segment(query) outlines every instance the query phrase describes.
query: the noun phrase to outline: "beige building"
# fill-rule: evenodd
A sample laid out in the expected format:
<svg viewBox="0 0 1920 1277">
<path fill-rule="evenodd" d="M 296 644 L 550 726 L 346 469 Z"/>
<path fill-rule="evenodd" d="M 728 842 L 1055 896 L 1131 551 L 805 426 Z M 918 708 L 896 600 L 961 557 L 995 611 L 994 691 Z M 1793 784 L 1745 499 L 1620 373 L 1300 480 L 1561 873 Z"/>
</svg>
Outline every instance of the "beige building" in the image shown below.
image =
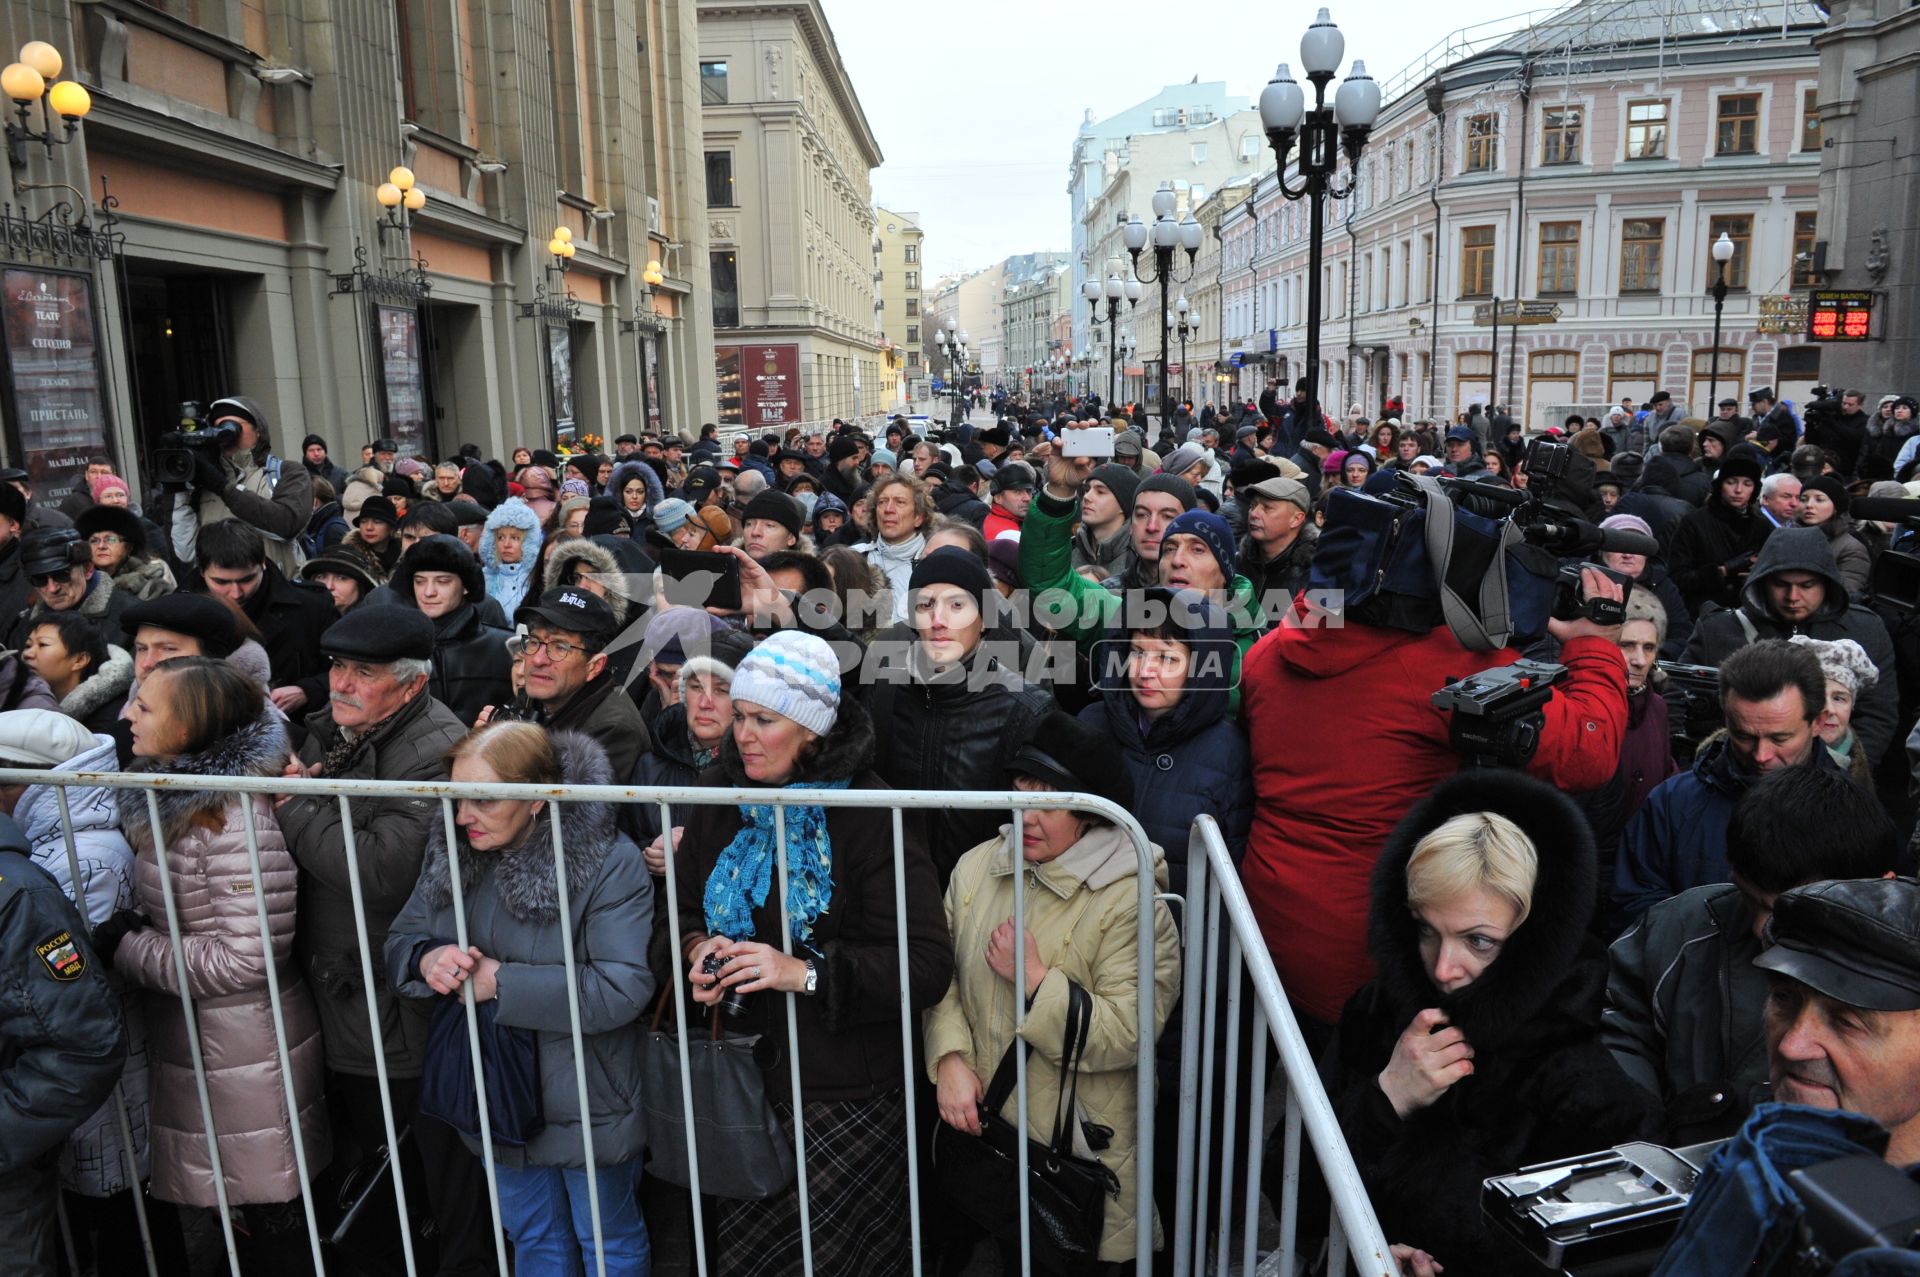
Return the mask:
<svg viewBox="0 0 1920 1277">
<path fill-rule="evenodd" d="M 1008 283 L 1002 309 L 1007 386 L 1033 394 L 1064 384 L 1070 351 L 1072 310 L 1072 271 L 1063 254 L 1042 261 L 1024 277 Z M 1056 330 L 1056 319 L 1065 316 L 1069 330 L 1066 343 L 1061 343 Z"/>
<path fill-rule="evenodd" d="M 232 5 L 8 0 L 0 45 L 46 40 L 63 55 L 57 74 L 89 89 L 92 109 L 65 145 L 26 147 L 20 184 L 57 184 L 15 195 L 5 254 L 11 287 L 58 303 L 9 314 L 1 457 L 36 474 L 41 496 L 59 497 L 88 453 L 106 452 L 134 478 L 159 434 L 181 422 L 183 407 L 239 392 L 261 401 L 281 456 L 297 458 L 303 434 L 318 433 L 349 464 L 372 437 L 391 434 L 407 452 L 443 458 L 470 442 L 492 457 L 588 434 L 609 438 L 652 421 L 690 433 L 713 410 L 711 335 L 704 294 L 705 194 L 689 176 L 700 128 L 693 0 L 640 8 L 603 1 L 514 0 L 479 9 L 460 0 L 342 0 L 313 10 L 271 0 Z M 375 192 L 402 165 L 419 209 L 386 213 Z M 29 233 L 27 220 L 85 218 L 86 236 Z M 557 272 L 547 244 L 557 227 L 571 236 L 570 270 Z M 31 351 L 52 349 L 71 356 L 39 367 Z"/>
<path fill-rule="evenodd" d="M 871 171 L 883 161 L 818 0 L 699 0 L 699 53 L 708 190 L 709 279 L 714 321 L 720 423 L 760 429 L 814 423 L 880 410 L 881 333 L 876 326 Z M 732 192 L 731 205 L 713 205 L 710 196 L 723 186 Z"/>
<path fill-rule="evenodd" d="M 914 388 L 925 386 L 929 370 L 922 337 L 924 319 L 924 236 L 917 213 L 893 211 L 876 205 L 873 211 L 876 253 L 875 273 L 879 296 L 877 304 L 886 348 L 885 366 L 889 367 L 892 390 L 881 406 L 890 409 L 921 393 Z"/>
</svg>

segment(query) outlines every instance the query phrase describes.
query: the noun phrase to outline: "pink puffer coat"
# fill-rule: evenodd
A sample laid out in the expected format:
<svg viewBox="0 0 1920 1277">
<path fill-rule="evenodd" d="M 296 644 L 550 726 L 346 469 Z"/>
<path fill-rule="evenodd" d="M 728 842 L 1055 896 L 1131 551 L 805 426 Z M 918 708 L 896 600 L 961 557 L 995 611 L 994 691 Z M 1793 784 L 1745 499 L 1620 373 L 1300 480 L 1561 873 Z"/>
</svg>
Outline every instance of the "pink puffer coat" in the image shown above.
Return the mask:
<svg viewBox="0 0 1920 1277">
<path fill-rule="evenodd" d="M 182 926 L 188 989 L 193 998 L 228 1199 L 232 1204 L 288 1202 L 302 1194 L 276 1041 L 248 849 L 244 807 L 230 794 L 179 788 L 157 791 L 174 902 Z M 154 1195 L 164 1201 L 210 1208 L 217 1200 L 172 947 L 169 943 L 162 880 L 149 825 L 146 790 L 117 790 L 123 829 L 136 852 L 136 907 L 157 925 L 129 933 L 118 948 L 114 963 L 130 982 L 145 989 L 151 1079 L 151 1141 Z M 297 874 L 267 797 L 250 799 L 309 1174 L 326 1167 L 331 1153 L 323 1090 L 323 1051 L 315 1009 L 293 954 Z M 270 714 L 202 752 L 143 769 L 190 775 L 280 775 L 288 754 L 284 726 Z"/>
</svg>

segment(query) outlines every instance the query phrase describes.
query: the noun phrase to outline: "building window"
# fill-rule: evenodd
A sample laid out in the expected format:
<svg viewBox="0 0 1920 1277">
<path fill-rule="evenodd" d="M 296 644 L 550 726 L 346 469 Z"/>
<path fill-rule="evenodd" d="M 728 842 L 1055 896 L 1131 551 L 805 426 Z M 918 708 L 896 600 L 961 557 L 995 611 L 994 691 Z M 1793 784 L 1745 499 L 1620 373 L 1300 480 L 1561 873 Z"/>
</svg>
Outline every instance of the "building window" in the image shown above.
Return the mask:
<svg viewBox="0 0 1920 1277">
<path fill-rule="evenodd" d="M 1620 292 L 1625 293 L 1659 292 L 1662 277 L 1664 234 L 1664 218 L 1629 218 L 1622 223 Z"/>
<path fill-rule="evenodd" d="M 1660 379 L 1661 354 L 1651 350 L 1627 350 L 1614 352 L 1609 358 L 1609 375 L 1608 398 L 1610 403 L 1618 403 L 1624 398 L 1631 397 L 1638 403 L 1643 402 L 1653 394 Z"/>
<path fill-rule="evenodd" d="M 1498 121 L 1496 115 L 1484 114 L 1470 117 L 1466 123 L 1466 139 L 1465 172 L 1491 172 L 1498 166 Z"/>
<path fill-rule="evenodd" d="M 1495 228 L 1490 225 L 1462 228 L 1461 298 L 1491 297 L 1493 288 L 1495 259 L 1494 254 Z"/>
<path fill-rule="evenodd" d="M 1795 213 L 1793 240 L 1792 287 L 1809 288 L 1818 286 L 1819 280 L 1814 268 L 1814 255 L 1817 227 L 1817 214 L 1814 210 Z"/>
<path fill-rule="evenodd" d="M 909 317 L 916 317 L 919 313 L 919 302 L 917 298 L 908 298 L 905 302 L 905 314 Z"/>
<path fill-rule="evenodd" d="M 1748 287 L 1749 267 L 1749 251 L 1752 232 L 1752 217 L 1747 215 L 1712 216 L 1709 226 L 1708 245 L 1716 244 L 1723 233 L 1729 237 L 1734 247 L 1733 257 L 1726 263 L 1726 281 L 1729 289 L 1742 290 Z M 1714 281 L 1718 265 L 1708 254 L 1707 285 L 1710 289 Z"/>
<path fill-rule="evenodd" d="M 700 67 L 701 105 L 720 105 L 729 103 L 728 84 L 728 63 L 724 60 L 702 61 Z"/>
<path fill-rule="evenodd" d="M 1757 129 L 1760 99 L 1757 93 L 1726 94 L 1718 99 L 1716 155 L 1751 155 L 1757 153 Z"/>
<path fill-rule="evenodd" d="M 919 288 L 917 271 L 907 271 L 905 274 L 905 288 L 909 291 L 913 291 Z"/>
<path fill-rule="evenodd" d="M 908 244 L 904 246 L 904 260 L 908 263 L 915 263 L 919 260 L 918 255 L 918 245 L 914 244 Z"/>
<path fill-rule="evenodd" d="M 1821 146 L 1821 123 L 1817 99 L 1818 94 L 1816 89 L 1806 89 L 1803 96 L 1802 122 L 1799 148 L 1802 152 L 1819 150 Z"/>
<path fill-rule="evenodd" d="M 1565 164 L 1578 164 L 1581 160 L 1582 108 L 1575 106 L 1548 109 L 1544 112 L 1542 163 L 1546 165 Z"/>
<path fill-rule="evenodd" d="M 1666 99 L 1631 102 L 1628 107 L 1628 122 L 1625 156 L 1629 160 L 1664 159 L 1667 154 L 1667 130 L 1670 104 Z"/>
<path fill-rule="evenodd" d="M 713 321 L 716 328 L 738 328 L 740 321 L 736 255 L 731 252 L 713 252 L 710 257 Z"/>
<path fill-rule="evenodd" d="M 919 329 L 917 325 L 909 325 L 906 330 L 906 341 L 910 343 L 919 341 Z"/>
<path fill-rule="evenodd" d="M 1538 263 L 1538 290 L 1541 295 L 1562 295 L 1578 293 L 1578 261 L 1580 246 L 1580 224 L 1576 222 L 1551 222 L 1541 224 Z"/>
<path fill-rule="evenodd" d="M 730 208 L 736 205 L 731 151 L 707 151 L 705 157 L 707 203 L 710 208 Z"/>
<path fill-rule="evenodd" d="M 1723 345 L 1717 351 L 1711 349 L 1695 351 L 1692 357 L 1688 403 L 1705 404 L 1712 398 L 1738 397 L 1738 390 L 1745 380 L 1745 352 Z M 1712 405 L 1708 405 L 1707 413 L 1718 411 Z"/>
</svg>

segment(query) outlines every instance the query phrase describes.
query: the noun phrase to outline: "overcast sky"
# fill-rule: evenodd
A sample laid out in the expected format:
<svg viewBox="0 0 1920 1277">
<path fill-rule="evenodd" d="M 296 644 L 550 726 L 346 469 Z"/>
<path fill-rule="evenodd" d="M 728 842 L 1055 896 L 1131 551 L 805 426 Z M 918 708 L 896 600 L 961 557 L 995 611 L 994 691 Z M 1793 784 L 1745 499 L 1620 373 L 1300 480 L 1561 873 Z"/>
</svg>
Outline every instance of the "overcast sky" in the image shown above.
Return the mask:
<svg viewBox="0 0 1920 1277">
<path fill-rule="evenodd" d="M 1070 247 L 1070 205 L 1065 192 L 1072 142 L 1086 108 L 1101 120 L 1151 96 L 1166 84 L 1220 80 L 1255 106 L 1259 92 L 1282 59 L 1299 71 L 1298 43 L 1315 12 L 1314 4 L 1250 5 L 1211 0 L 1171 5 L 1111 0 L 1092 7 L 1035 0 L 973 0 L 949 6 L 901 5 L 874 0 L 823 0 L 829 23 L 886 161 L 871 176 L 875 203 L 921 215 L 929 277 L 988 265 L 1012 254 Z M 1330 7 L 1347 40 L 1347 53 L 1384 84 L 1462 25 L 1549 2 L 1513 0 L 1483 9 L 1424 0 L 1345 0 Z M 1173 12 L 1173 30 L 1152 29 L 1153 14 Z"/>
</svg>

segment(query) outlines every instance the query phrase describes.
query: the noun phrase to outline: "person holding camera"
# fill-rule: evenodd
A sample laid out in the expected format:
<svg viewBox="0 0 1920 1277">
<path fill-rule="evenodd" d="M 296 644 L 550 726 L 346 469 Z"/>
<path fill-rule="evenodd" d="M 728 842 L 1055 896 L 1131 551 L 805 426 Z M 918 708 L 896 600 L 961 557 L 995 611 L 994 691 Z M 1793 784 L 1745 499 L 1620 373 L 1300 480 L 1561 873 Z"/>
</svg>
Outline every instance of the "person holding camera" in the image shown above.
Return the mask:
<svg viewBox="0 0 1920 1277">
<path fill-rule="evenodd" d="M 1320 1073 L 1386 1236 L 1416 1246 L 1450 1271 L 1473 1274 L 1516 1273 L 1526 1266 L 1479 1210 L 1485 1177 L 1653 1133 L 1657 1103 L 1625 1076 L 1599 1040 L 1606 960 L 1587 930 L 1595 899 L 1595 851 L 1585 820 L 1569 798 L 1533 778 L 1493 769 L 1445 779 L 1398 824 L 1382 851 L 1371 884 L 1369 946 L 1379 974 L 1348 1001 Z"/>
<path fill-rule="evenodd" d="M 1755 499 L 1766 468 L 1747 449 L 1735 449 L 1721 460 L 1704 505 L 1685 514 L 1673 528 L 1667 556 L 1673 581 L 1679 586 L 1689 612 L 1699 618 L 1709 601 L 1726 610 L 1739 606 L 1742 589 L 1760 549 L 1774 528 L 1756 514 Z"/>
<path fill-rule="evenodd" d="M 907 1139 L 899 1014 L 932 1008 L 948 990 L 955 962 L 935 871 L 913 821 L 904 826 L 905 917 L 896 918 L 893 828 L 886 810 L 789 805 L 784 816 L 785 847 L 777 845 L 774 807 L 752 805 L 691 807 L 675 853 L 682 933 L 676 940 L 700 1007 L 739 997 L 736 1031 L 763 1034 L 764 1046 L 797 1053 L 804 1096 L 793 1096 L 788 1067 L 767 1071 L 766 1090 L 782 1120 L 805 1125 L 814 1271 L 853 1277 L 889 1277 L 908 1270 Z M 782 630 L 738 661 L 730 687 L 734 723 L 702 785 L 775 789 L 887 789 L 874 770 L 874 731 L 864 707 L 844 692 L 833 648 L 816 636 Z M 797 1188 L 762 1201 L 719 1201 L 717 1271 L 743 1277 L 798 1272 L 802 1262 Z M 898 938 L 903 921 L 907 935 L 909 997 L 902 1008 Z M 785 858 L 789 886 L 784 909 L 775 894 L 775 857 Z M 791 996 L 798 1041 L 788 1041 L 787 998 Z M 782 944 L 783 918 L 792 944 Z"/>
<path fill-rule="evenodd" d="M 171 532 L 174 555 L 183 563 L 195 562 L 197 539 L 202 528 L 227 519 L 237 519 L 259 531 L 267 543 L 268 558 L 283 575 L 293 578 L 304 557 L 298 542 L 312 515 L 312 474 L 304 464 L 285 465 L 271 451 L 270 426 L 264 409 L 252 397 L 236 396 L 216 400 L 207 410 L 207 425 L 202 429 L 219 442 L 219 452 L 203 447 L 192 448 L 193 474 L 186 491 L 174 497 Z"/>
</svg>

